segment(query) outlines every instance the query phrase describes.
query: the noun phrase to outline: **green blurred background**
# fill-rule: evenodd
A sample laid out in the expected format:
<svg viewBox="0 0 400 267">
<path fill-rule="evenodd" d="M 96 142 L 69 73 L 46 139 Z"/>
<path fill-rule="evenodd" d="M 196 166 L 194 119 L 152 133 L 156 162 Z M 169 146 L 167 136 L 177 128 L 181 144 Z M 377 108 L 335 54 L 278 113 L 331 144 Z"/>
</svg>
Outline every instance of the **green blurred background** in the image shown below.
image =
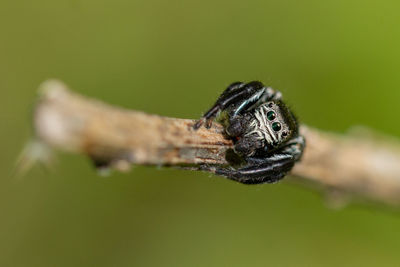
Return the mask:
<svg viewBox="0 0 400 267">
<path fill-rule="evenodd" d="M 15 160 L 31 133 L 30 114 L 38 85 L 47 78 L 59 78 L 80 93 L 129 108 L 175 117 L 198 118 L 228 84 L 238 80 L 248 81 L 256 79 L 282 91 L 286 100 L 293 106 L 302 122 L 328 131 L 345 132 L 354 125 L 365 125 L 395 136 L 400 136 L 399 114 L 400 84 L 400 3 L 396 1 L 282 1 L 274 0 L 227 1 L 156 1 L 51 0 L 26 1 L 0 0 L 0 266 L 400 266 L 400 213 L 363 205 L 351 205 L 339 210 L 328 209 L 323 195 L 286 181 L 275 185 L 245 186 L 204 173 L 137 166 L 128 174 L 113 173 L 107 177 L 99 177 L 88 160 L 82 156 L 61 154 L 53 171 L 47 172 L 36 166 L 25 178 L 17 179 L 12 176 Z"/>
</svg>

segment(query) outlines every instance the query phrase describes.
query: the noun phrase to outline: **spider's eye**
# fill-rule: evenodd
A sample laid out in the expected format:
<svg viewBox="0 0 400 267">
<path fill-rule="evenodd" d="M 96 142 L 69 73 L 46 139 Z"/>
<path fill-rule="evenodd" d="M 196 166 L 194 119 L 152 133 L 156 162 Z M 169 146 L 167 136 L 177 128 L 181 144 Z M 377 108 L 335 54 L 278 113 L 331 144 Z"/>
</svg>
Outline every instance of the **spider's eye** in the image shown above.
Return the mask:
<svg viewBox="0 0 400 267">
<path fill-rule="evenodd" d="M 287 132 L 285 131 L 281 133 L 283 134 L 282 135 L 283 137 L 287 136 Z"/>
<path fill-rule="evenodd" d="M 273 120 L 276 118 L 276 115 L 274 111 L 269 111 L 267 114 L 267 116 L 268 120 L 272 121 Z"/>
<path fill-rule="evenodd" d="M 278 122 L 274 122 L 272 125 L 272 129 L 277 132 L 281 129 L 281 124 Z"/>
</svg>

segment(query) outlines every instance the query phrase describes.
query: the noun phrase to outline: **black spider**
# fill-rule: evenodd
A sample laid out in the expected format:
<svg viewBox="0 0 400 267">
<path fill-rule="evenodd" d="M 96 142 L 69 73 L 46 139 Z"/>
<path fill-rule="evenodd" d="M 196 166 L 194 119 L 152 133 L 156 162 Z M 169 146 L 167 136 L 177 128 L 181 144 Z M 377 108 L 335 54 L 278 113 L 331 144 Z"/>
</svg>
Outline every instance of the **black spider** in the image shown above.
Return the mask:
<svg viewBox="0 0 400 267">
<path fill-rule="evenodd" d="M 281 93 L 263 85 L 260 81 L 254 81 L 249 83 L 236 82 L 230 85 L 221 95 L 216 102 L 194 126 L 195 131 L 204 124 L 208 129 L 212 122 L 219 114 L 226 133 L 234 141 L 234 155 L 242 162 L 240 167 L 217 168 L 214 173 L 245 184 L 273 183 L 281 179 L 292 169 L 294 165 L 301 157 L 305 144 L 303 136 L 299 135 L 297 119 L 281 99 Z"/>
</svg>

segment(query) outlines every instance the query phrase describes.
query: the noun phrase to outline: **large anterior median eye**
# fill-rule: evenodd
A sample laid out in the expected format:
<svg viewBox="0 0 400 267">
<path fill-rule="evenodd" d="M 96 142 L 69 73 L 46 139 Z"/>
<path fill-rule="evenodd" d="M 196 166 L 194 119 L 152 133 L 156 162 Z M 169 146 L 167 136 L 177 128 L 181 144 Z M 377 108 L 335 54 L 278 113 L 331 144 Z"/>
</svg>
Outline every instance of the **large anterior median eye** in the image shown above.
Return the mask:
<svg viewBox="0 0 400 267">
<path fill-rule="evenodd" d="M 278 122 L 274 122 L 272 125 L 272 129 L 277 132 L 278 131 L 281 129 L 281 124 Z"/>
<path fill-rule="evenodd" d="M 272 121 L 273 120 L 276 118 L 276 115 L 274 111 L 269 111 L 267 114 L 267 116 L 268 120 Z"/>
</svg>

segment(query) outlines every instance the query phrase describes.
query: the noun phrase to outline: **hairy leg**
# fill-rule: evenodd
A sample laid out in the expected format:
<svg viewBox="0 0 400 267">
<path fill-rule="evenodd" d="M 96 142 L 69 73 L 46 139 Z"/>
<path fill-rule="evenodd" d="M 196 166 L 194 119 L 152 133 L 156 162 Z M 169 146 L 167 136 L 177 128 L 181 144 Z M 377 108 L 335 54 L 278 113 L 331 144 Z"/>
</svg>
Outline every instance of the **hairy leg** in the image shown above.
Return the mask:
<svg viewBox="0 0 400 267">
<path fill-rule="evenodd" d="M 234 83 L 227 88 L 221 95 L 216 102 L 203 116 L 200 120 L 196 122 L 193 128 L 196 129 L 200 128 L 205 121 L 207 127 L 211 126 L 211 122 L 220 111 L 223 110 L 232 105 L 238 105 L 240 109 L 240 107 L 251 102 L 255 102 L 259 100 L 265 90 L 264 85 L 260 82 L 254 81 L 246 84 L 240 83 Z"/>
<path fill-rule="evenodd" d="M 301 157 L 305 143 L 303 136 L 297 136 L 287 142 L 285 146 L 268 157 L 251 157 L 247 158 L 247 166 L 238 169 L 228 168 L 220 168 L 216 169 L 215 174 L 225 176 L 230 179 L 246 184 L 272 183 L 281 179 L 292 169 L 294 165 Z"/>
<path fill-rule="evenodd" d="M 277 181 L 281 179 L 291 170 L 295 163 L 295 161 L 291 155 L 285 154 L 279 154 L 268 158 L 253 160 L 253 164 L 249 164 L 248 166 L 238 169 L 224 168 L 220 168 L 216 169 L 215 173 L 244 184 L 251 184 L 272 183 Z M 258 163 L 254 162 L 258 161 Z"/>
</svg>

